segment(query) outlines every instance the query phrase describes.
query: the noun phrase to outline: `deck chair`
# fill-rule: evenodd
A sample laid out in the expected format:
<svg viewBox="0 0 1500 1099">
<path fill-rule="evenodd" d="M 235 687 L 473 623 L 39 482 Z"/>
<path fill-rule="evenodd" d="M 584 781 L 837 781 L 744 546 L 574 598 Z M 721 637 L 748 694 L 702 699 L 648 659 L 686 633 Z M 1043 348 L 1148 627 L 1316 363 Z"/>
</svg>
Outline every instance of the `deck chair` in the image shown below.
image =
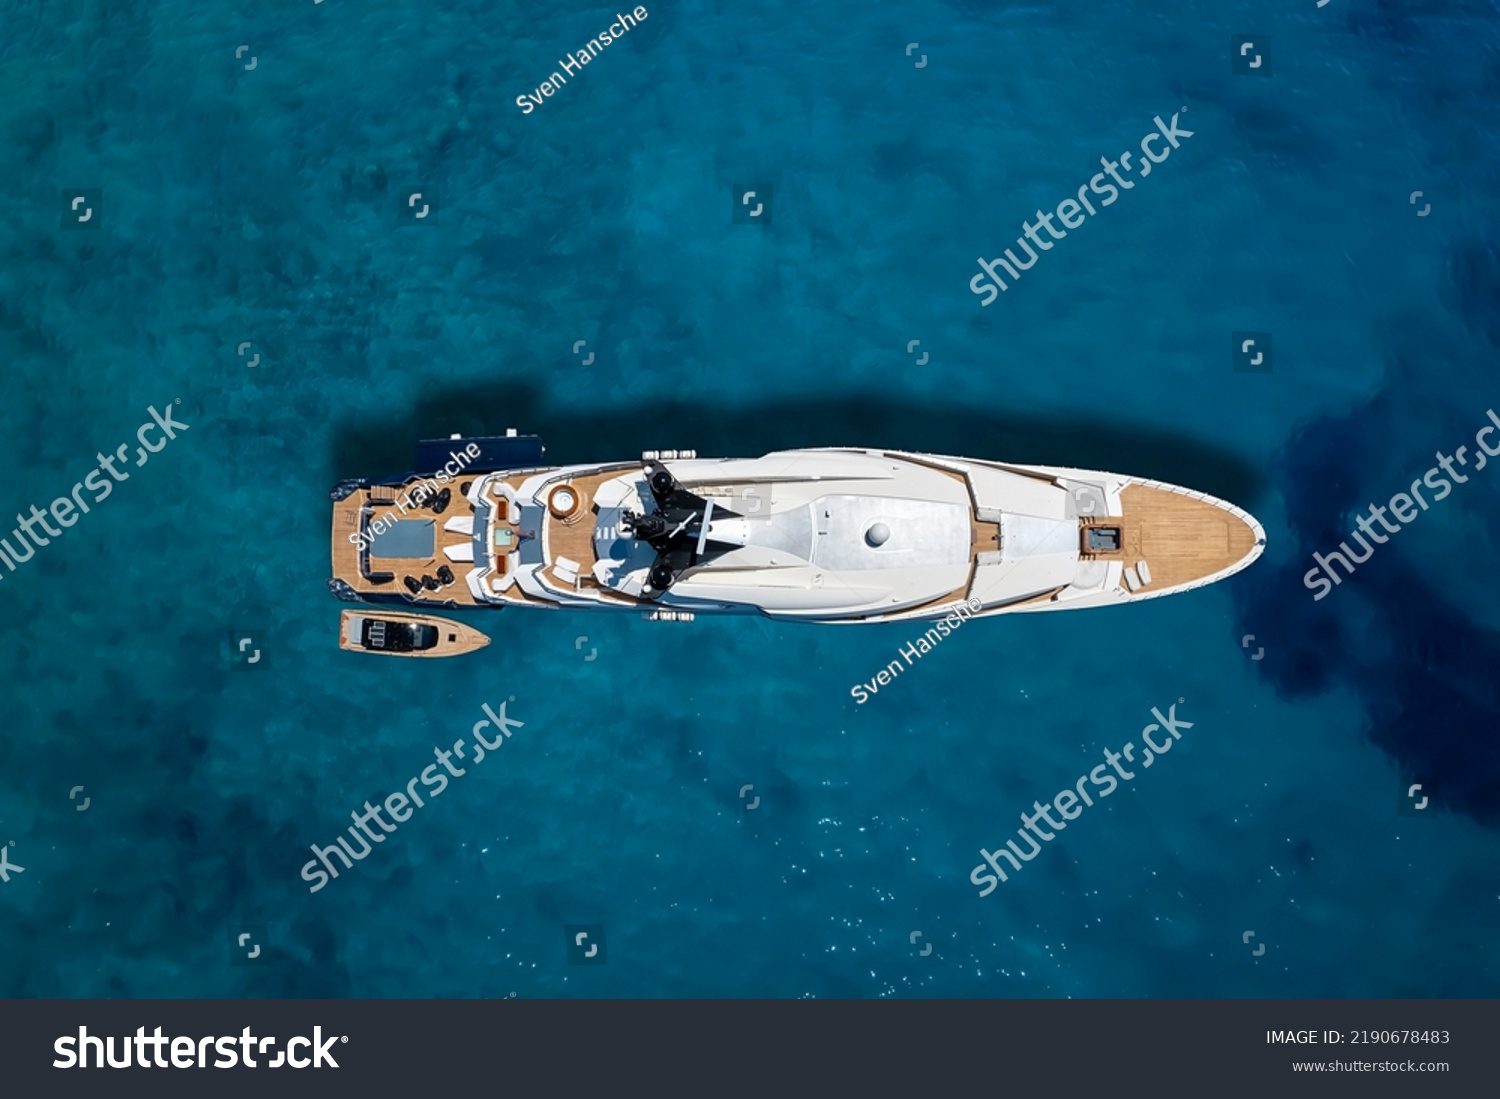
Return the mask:
<svg viewBox="0 0 1500 1099">
<path fill-rule="evenodd" d="M 578 562 L 559 555 L 554 561 L 552 569 L 554 575 L 565 584 L 577 588 L 580 584 L 579 571 L 581 567 Z"/>
</svg>

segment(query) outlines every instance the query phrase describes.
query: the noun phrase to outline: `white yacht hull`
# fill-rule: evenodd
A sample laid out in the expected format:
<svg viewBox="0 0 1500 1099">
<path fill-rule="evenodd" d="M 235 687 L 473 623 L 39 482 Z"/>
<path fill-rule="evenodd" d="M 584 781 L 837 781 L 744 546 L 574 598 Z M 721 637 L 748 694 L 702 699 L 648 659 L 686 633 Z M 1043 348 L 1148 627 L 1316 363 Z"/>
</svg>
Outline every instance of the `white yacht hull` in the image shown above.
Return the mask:
<svg viewBox="0 0 1500 1099">
<path fill-rule="evenodd" d="M 811 622 L 858 623 L 946 618 L 962 603 L 966 616 L 1107 606 L 1183 592 L 1226 578 L 1251 564 L 1264 550 L 1265 532 L 1254 518 L 1232 504 L 1184 487 L 1114 473 L 893 451 L 835 448 L 782 451 L 751 459 L 699 459 L 687 452 L 629 462 L 476 473 L 434 514 L 434 482 L 413 477 L 399 485 L 365 485 L 335 500 L 333 589 L 345 599 L 435 606 L 636 611 L 667 621 L 705 614 L 756 614 Z M 430 571 L 446 564 L 463 579 L 433 592 Z M 402 591 L 392 583 L 405 568 L 414 572 Z"/>
</svg>

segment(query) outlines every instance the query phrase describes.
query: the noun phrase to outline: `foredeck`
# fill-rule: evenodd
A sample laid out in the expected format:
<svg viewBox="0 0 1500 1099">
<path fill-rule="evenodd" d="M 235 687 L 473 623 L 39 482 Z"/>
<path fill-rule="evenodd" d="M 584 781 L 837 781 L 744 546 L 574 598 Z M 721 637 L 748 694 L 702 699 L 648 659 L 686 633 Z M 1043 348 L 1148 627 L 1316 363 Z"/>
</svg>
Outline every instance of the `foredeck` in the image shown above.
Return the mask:
<svg viewBox="0 0 1500 1099">
<path fill-rule="evenodd" d="M 1180 491 L 1131 483 L 1120 492 L 1124 527 L 1122 538 L 1125 565 L 1137 569 L 1144 560 L 1152 580 L 1142 593 L 1201 581 L 1239 562 L 1254 549 L 1256 530 L 1239 516 L 1215 504 Z"/>
</svg>

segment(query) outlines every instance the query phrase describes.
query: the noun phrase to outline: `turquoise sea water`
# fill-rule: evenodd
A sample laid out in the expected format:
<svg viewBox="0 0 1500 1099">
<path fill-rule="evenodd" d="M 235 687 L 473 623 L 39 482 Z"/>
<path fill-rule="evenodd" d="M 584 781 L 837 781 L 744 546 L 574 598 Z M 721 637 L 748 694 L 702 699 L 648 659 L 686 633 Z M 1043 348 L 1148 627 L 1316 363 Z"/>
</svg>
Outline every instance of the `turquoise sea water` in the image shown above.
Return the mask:
<svg viewBox="0 0 1500 1099">
<path fill-rule="evenodd" d="M 1500 11 L 1488 0 L 1301 3 L 761 4 L 735 7 L 668 0 L 526 116 L 515 104 L 624 9 L 556 3 L 0 3 L 0 152 L 9 215 L 0 221 L 0 515 L 49 505 L 167 404 L 188 428 L 16 572 L 0 571 L 0 660 L 9 699 L 0 726 L 0 842 L 18 871 L 0 886 L 0 996 L 1489 996 L 1499 991 L 1497 846 L 1500 469 L 1476 473 L 1318 603 L 1300 578 L 1354 527 L 1354 513 L 1403 489 L 1498 412 Z M 416 438 L 538 431 L 556 463 L 629 458 L 648 446 L 745 456 L 785 446 L 868 445 L 1117 470 L 1188 485 L 1237 502 L 1266 524 L 1266 558 L 1226 584 L 1130 608 L 971 622 L 865 705 L 849 696 L 916 636 L 912 627 L 817 628 L 750 619 L 655 625 L 629 617 L 507 612 L 472 620 L 495 639 L 480 657 L 391 663 L 339 653 L 328 577 L 329 486 L 341 477 L 406 469 Z M 1170 755 L 1083 816 L 984 899 L 968 874 L 1038 800 L 1067 788 L 1172 703 L 1194 725 Z M 298 870 L 369 799 L 383 799 L 507 699 L 523 728 L 337 880 L 311 895 Z M 1174 113 L 1193 137 L 1049 252 L 989 308 L 968 290 L 978 256 L 998 257 L 1038 208 L 1051 209 Z M 568 965 L 566 925 L 603 925 L 607 964 Z M 1272 334 L 1271 373 L 1235 372 L 1234 332 Z M 1270 76 L 1233 74 L 1231 35 L 1253 36 Z M 769 185 L 770 224 L 734 218 L 735 195 Z M 72 188 L 86 190 L 95 228 L 66 229 Z M 250 633 L 264 659 L 237 667 L 229 638 Z M 402 225 L 404 197 L 420 189 L 435 212 Z M 1427 811 L 1398 811 L 1415 781 L 1435 793 Z"/>
</svg>

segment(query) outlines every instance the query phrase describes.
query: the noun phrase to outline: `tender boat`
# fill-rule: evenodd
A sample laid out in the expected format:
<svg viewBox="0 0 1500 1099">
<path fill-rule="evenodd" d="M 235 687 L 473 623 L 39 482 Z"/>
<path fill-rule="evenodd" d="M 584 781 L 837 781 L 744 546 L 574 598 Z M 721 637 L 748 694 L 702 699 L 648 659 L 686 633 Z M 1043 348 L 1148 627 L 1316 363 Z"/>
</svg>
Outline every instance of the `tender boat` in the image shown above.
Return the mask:
<svg viewBox="0 0 1500 1099">
<path fill-rule="evenodd" d="M 878 449 L 825 448 L 780 451 L 756 458 L 699 459 L 692 451 L 648 451 L 637 461 L 546 467 L 539 439 L 509 435 L 420 442 L 417 471 L 391 478 L 346 480 L 334 488 L 331 591 L 345 601 L 459 608 L 516 608 L 636 611 L 658 620 L 689 620 L 697 614 L 754 614 L 813 622 L 865 623 L 946 617 L 962 602 L 974 616 L 1117 605 L 1185 592 L 1231 576 L 1259 558 L 1266 536 L 1256 519 L 1232 504 L 1186 487 L 1122 474 Z"/>
<path fill-rule="evenodd" d="M 476 629 L 443 617 L 384 610 L 370 612 L 346 610 L 341 613 L 340 649 L 409 657 L 447 657 L 475 651 L 489 645 L 489 637 Z"/>
</svg>

